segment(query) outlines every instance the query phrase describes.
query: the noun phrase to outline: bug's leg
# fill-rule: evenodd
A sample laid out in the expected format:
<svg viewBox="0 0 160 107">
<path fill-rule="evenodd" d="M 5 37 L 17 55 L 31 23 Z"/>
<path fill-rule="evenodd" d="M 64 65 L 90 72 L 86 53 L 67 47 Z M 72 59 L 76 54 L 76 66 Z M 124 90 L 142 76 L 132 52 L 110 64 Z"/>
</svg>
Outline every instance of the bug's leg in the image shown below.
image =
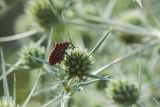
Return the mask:
<svg viewBox="0 0 160 107">
<path fill-rule="evenodd" d="M 62 58 L 58 61 L 59 65 L 64 58 Z"/>
<path fill-rule="evenodd" d="M 71 58 L 71 57 L 66 51 L 65 53 L 66 55 Z"/>
<path fill-rule="evenodd" d="M 59 53 L 59 59 L 58 63 L 60 63 L 63 59 L 64 61 L 64 55 L 67 53 L 65 51 L 61 51 L 63 52 Z"/>
<path fill-rule="evenodd" d="M 74 43 L 69 43 L 71 44 L 70 48 L 72 49 L 77 48 L 72 44 Z"/>
</svg>

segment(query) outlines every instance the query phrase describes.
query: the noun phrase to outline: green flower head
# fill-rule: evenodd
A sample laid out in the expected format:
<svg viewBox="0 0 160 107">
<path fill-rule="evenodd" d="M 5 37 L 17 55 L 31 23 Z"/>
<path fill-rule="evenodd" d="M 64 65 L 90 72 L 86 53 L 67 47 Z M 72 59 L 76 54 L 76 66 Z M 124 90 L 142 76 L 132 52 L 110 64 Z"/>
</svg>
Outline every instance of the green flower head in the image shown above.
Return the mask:
<svg viewBox="0 0 160 107">
<path fill-rule="evenodd" d="M 142 14 L 139 10 L 133 10 L 131 11 L 124 12 L 126 13 L 122 15 L 120 19 L 121 19 L 122 22 L 127 23 L 138 26 L 144 26 L 145 22 L 146 24 L 144 16 Z M 143 36 L 128 33 L 124 32 L 118 32 L 117 34 L 120 40 L 127 44 L 137 43 L 141 43 L 143 38 L 141 37 Z"/>
<path fill-rule="evenodd" d="M 66 56 L 65 63 L 66 71 L 71 78 L 73 77 L 77 77 L 81 79 L 86 76 L 91 69 L 91 65 L 93 64 L 93 60 L 92 56 L 90 56 L 86 50 L 83 50 L 76 48 L 70 51 L 70 53 Z"/>
<path fill-rule="evenodd" d="M 113 81 L 111 84 L 111 85 L 110 89 L 112 98 L 115 103 L 123 105 L 128 106 L 135 104 L 137 103 L 135 102 L 137 102 L 140 95 L 139 96 L 139 92 L 137 88 L 134 84 L 129 84 L 128 82 L 124 81 Z"/>
<path fill-rule="evenodd" d="M 26 10 L 29 15 L 31 16 L 32 20 L 38 24 L 38 25 L 46 30 L 47 30 L 58 23 L 59 21 L 56 16 L 52 10 L 52 9 L 48 0 L 36 0 L 31 2 L 30 1 L 29 5 Z"/>
<path fill-rule="evenodd" d="M 45 55 L 45 52 L 44 47 L 34 47 L 33 43 L 32 45 L 28 46 L 30 47 L 25 47 L 21 50 L 20 55 L 23 61 L 23 64 L 29 66 L 31 68 L 36 68 L 42 66 L 42 63 L 38 61 L 33 59 L 33 58 L 30 57 L 33 56 L 37 58 L 44 59 Z"/>
</svg>

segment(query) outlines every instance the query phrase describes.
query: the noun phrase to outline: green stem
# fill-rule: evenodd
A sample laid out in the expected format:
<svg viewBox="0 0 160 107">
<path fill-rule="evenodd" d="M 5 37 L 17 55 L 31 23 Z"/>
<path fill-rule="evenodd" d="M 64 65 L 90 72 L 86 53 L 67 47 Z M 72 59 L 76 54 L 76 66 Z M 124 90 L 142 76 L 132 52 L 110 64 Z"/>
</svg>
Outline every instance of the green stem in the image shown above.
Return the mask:
<svg viewBox="0 0 160 107">
<path fill-rule="evenodd" d="M 155 14 L 150 7 L 151 7 L 147 0 L 142 0 L 142 3 L 144 8 L 143 8 L 151 19 L 153 20 L 154 25 L 156 25 L 159 29 L 160 27 L 160 22 L 158 18 L 157 18 Z"/>
<path fill-rule="evenodd" d="M 47 107 L 53 103 L 61 98 L 61 96 L 57 96 L 57 97 L 50 100 L 48 102 L 41 106 L 42 107 Z"/>
<path fill-rule="evenodd" d="M 20 39 L 34 35 L 38 33 L 38 31 L 34 30 L 30 30 L 32 31 L 28 31 L 23 33 L 18 34 L 5 37 L 0 37 L 0 42 L 7 42 L 16 40 Z"/>
<path fill-rule="evenodd" d="M 114 7 L 115 7 L 116 2 L 117 4 L 117 0 L 110 0 L 106 7 L 105 7 L 104 11 L 102 15 L 103 18 L 109 19 L 111 16 L 113 12 L 112 12 Z"/>
<path fill-rule="evenodd" d="M 51 49 L 52 40 L 52 36 L 54 31 L 53 32 L 53 27 L 51 27 L 49 33 L 48 39 L 47 42 L 46 54 L 46 58 L 47 60 Z"/>
<path fill-rule="evenodd" d="M 160 37 L 160 31 L 156 29 L 147 29 L 150 27 L 146 28 L 145 28 L 138 26 L 127 23 L 124 23 L 120 21 L 112 19 L 109 19 L 105 20 L 105 19 L 100 17 L 88 15 L 84 16 L 83 15 L 82 19 L 87 21 L 91 23 L 84 23 L 83 21 L 73 20 L 69 21 L 68 19 L 67 23 L 80 26 L 86 26 L 86 27 L 105 30 L 106 28 L 106 26 L 113 26 L 114 30 L 123 32 L 127 33 L 141 36 L 146 37 L 146 36 L 153 37 L 158 37 L 156 36 Z M 150 28 L 152 28 L 151 26 Z"/>
<path fill-rule="evenodd" d="M 98 42 L 94 48 L 90 53 L 90 55 L 94 55 L 95 53 L 99 48 L 104 41 L 108 36 L 111 31 L 112 31 L 112 26 L 108 31 L 106 35 L 104 35 L 104 38 L 103 36 L 99 42 Z"/>
<path fill-rule="evenodd" d="M 132 56 L 133 56 L 145 50 L 146 49 L 153 47 L 156 45 L 160 44 L 159 38 L 158 40 L 153 40 L 149 43 L 144 46 L 140 47 L 133 51 L 121 57 L 114 60 L 110 63 L 93 72 L 92 74 L 96 75 L 97 74 L 112 66 L 115 65 L 115 64 L 125 60 Z"/>
<path fill-rule="evenodd" d="M 6 76 L 12 73 L 16 68 L 17 67 L 22 63 L 22 59 L 19 59 L 14 65 L 7 70 L 6 75 Z M 6 77 L 3 75 L 1 76 L 0 77 L 0 81 L 4 78 Z"/>
<path fill-rule="evenodd" d="M 41 75 L 41 69 L 38 75 L 34 85 L 28 96 L 22 106 L 22 107 L 26 107 L 33 94 L 33 93 L 35 90 L 38 83 L 39 79 Z"/>
<path fill-rule="evenodd" d="M 14 65 L 13 63 L 13 67 L 12 65 L 8 70 L 7 69 L 6 76 L 12 73 L 16 68 L 17 70 L 17 66 L 18 67 L 22 64 L 23 60 L 21 59 L 19 59 Z M 43 36 L 43 37 L 39 39 L 37 43 L 35 45 L 35 49 L 36 47 L 37 46 L 38 46 L 45 40 L 46 36 Z M 1 75 L 3 76 L 0 76 L 0 82 L 5 76 Z"/>
<path fill-rule="evenodd" d="M 1 59 L 2 69 L 2 75 L 4 78 L 3 77 L 3 82 L 4 96 L 6 96 L 8 99 L 10 96 L 9 89 L 7 77 L 6 72 L 6 70 L 5 63 L 3 50 L 0 46 Z"/>
</svg>

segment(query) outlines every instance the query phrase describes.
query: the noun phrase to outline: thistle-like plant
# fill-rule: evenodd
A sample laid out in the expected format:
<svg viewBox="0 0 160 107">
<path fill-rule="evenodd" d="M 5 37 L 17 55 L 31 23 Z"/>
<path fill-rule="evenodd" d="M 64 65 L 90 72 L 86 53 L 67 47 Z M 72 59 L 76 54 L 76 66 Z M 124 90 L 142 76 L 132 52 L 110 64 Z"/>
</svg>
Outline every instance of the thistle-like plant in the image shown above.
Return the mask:
<svg viewBox="0 0 160 107">
<path fill-rule="evenodd" d="M 146 24 L 146 20 L 144 16 L 140 11 L 141 10 L 130 10 L 132 11 L 124 12 L 126 13 L 122 15 L 120 19 L 125 23 L 127 23 L 139 26 L 144 26 Z M 138 35 L 131 34 L 123 32 L 118 32 L 117 35 L 120 40 L 127 44 L 137 43 L 141 43 L 143 39 L 144 38 Z"/>
<path fill-rule="evenodd" d="M 27 15 L 28 13 L 29 17 L 30 15 L 33 21 L 34 22 L 38 25 L 46 30 L 50 29 L 52 25 L 53 26 L 56 25 L 59 21 L 56 15 L 53 11 L 48 0 L 37 0 L 33 1 L 29 2 L 30 3 L 26 6 L 28 6 L 26 9 Z"/>
<path fill-rule="evenodd" d="M 67 74 L 68 74 L 70 78 L 74 77 L 78 77 L 78 78 L 82 79 L 87 76 L 87 75 L 91 69 L 92 68 L 92 64 L 94 63 L 93 57 L 89 55 L 90 54 L 86 51 L 88 50 L 84 50 L 76 48 L 72 50 L 71 50 L 69 54 L 66 57 L 66 59 L 64 63 L 65 63 L 65 69 L 67 70 L 65 70 Z"/>
<path fill-rule="evenodd" d="M 33 2 L 26 7 L 28 17 L 32 17 L 33 23 L 27 23 L 30 24 L 35 24 L 42 28 L 46 31 L 50 30 L 50 36 L 45 44 L 47 43 L 46 52 L 43 51 L 38 47 L 30 49 L 25 49 L 29 51 L 22 51 L 21 56 L 15 64 L 10 64 L 10 61 L 4 62 L 2 57 L 2 75 L 0 76 L 0 80 L 3 80 L 4 95 L 3 99 L 10 98 L 10 95 L 7 80 L 7 76 L 17 70 L 21 70 L 23 68 L 20 64 L 27 65 L 31 70 L 34 68 L 40 68 L 35 70 L 39 70 L 44 71 L 41 80 L 44 82 L 35 91 L 40 75 L 37 78 L 37 80 L 33 88 L 27 98 L 22 105 L 22 107 L 30 106 L 29 102 L 32 96 L 38 95 L 44 92 L 46 96 L 40 101 L 38 103 L 42 104 L 42 100 L 47 102 L 41 107 L 52 106 L 58 107 L 60 102 L 53 103 L 57 100 L 61 99 L 61 107 L 67 106 L 66 102 L 68 101 L 68 106 L 74 107 L 78 106 L 79 107 L 83 106 L 92 107 L 109 106 L 110 101 L 106 99 L 103 95 L 97 97 L 98 93 L 95 87 L 86 86 L 89 91 L 77 92 L 82 90 L 85 86 L 94 82 L 98 81 L 97 89 L 106 88 L 110 89 L 109 95 L 117 106 L 127 107 L 132 105 L 136 107 L 151 106 L 156 106 L 152 103 L 156 103 L 160 107 L 158 91 L 159 83 L 159 76 L 157 72 L 159 70 L 149 69 L 157 61 L 148 61 L 152 56 L 153 48 L 147 58 L 142 53 L 142 57 L 137 56 L 130 62 L 130 57 L 135 55 L 160 43 L 159 40 L 151 40 L 150 38 L 159 36 L 159 29 L 157 29 L 160 25 L 156 17 L 159 14 L 154 15 L 154 13 L 150 7 L 150 4 L 156 0 L 150 1 L 148 5 L 144 4 L 149 0 L 136 0 L 142 8 L 138 9 L 143 9 L 149 13 L 145 18 L 147 18 L 147 24 L 145 28 L 144 24 L 143 13 L 137 15 L 137 10 L 133 15 L 131 11 L 126 13 L 121 7 L 132 6 L 131 8 L 126 8 L 127 11 L 136 7 L 131 0 L 120 3 L 124 0 L 111 0 L 107 1 L 103 0 L 99 1 L 93 0 L 55 0 L 32 0 Z M 63 50 L 56 54 L 53 60 L 58 60 L 56 64 L 51 65 L 45 60 L 44 55 L 48 59 L 48 54 L 51 50 L 51 37 L 54 32 L 58 37 L 63 37 L 62 34 L 56 33 L 58 32 L 62 33 L 64 29 L 61 25 L 62 18 L 61 14 L 63 10 L 64 15 L 71 17 L 67 19 L 65 24 L 69 24 L 69 28 L 73 30 L 75 36 L 74 41 L 78 41 L 74 48 L 69 48 L 64 51 Z M 126 75 L 131 74 L 129 77 L 138 72 L 137 68 L 141 68 L 138 70 L 145 74 L 143 80 L 151 87 L 144 88 L 152 90 L 146 94 L 151 98 L 146 97 L 147 101 L 143 102 L 146 104 L 140 103 L 145 100 L 145 98 L 141 99 L 143 93 L 139 93 L 140 89 L 135 86 L 137 85 L 124 81 L 115 81 L 110 85 L 106 86 L 106 82 L 110 82 L 110 78 L 114 80 L 114 76 L 120 76 L 118 71 L 122 70 Z M 107 44 L 100 47 L 107 36 L 105 35 L 91 52 L 90 48 L 94 44 L 94 40 L 101 35 L 95 35 L 102 32 L 102 30 L 106 30 L 106 26 L 114 26 L 114 31 L 118 33 L 112 35 L 110 41 L 107 41 Z M 0 42 L 12 41 L 33 35 L 38 32 L 37 28 L 28 26 L 34 30 L 25 32 L 24 33 L 7 37 L 0 37 Z M 126 43 L 141 43 L 144 39 L 141 37 L 149 37 L 149 41 L 139 45 L 134 45 L 139 47 L 128 49 L 131 46 L 127 46 L 127 50 L 124 50 L 117 40 L 113 40 L 113 38 L 118 36 Z M 74 26 L 83 26 L 84 32 L 82 32 L 85 37 L 80 38 L 79 32 L 75 32 Z M 121 11 L 126 15 L 120 18 L 114 14 Z M 107 71 L 111 71 L 102 76 L 99 76 L 101 72 L 105 70 L 110 67 Z M 43 87 L 42 85 L 46 80 L 52 82 L 53 84 L 48 84 Z M 154 3 L 158 5 L 154 7 L 159 13 L 158 4 L 159 0 Z M 93 35 L 89 33 L 89 27 L 92 31 L 97 32 Z M 64 11 L 65 6 L 68 6 L 69 10 Z M 127 59 L 127 65 L 121 62 Z M 79 101 L 74 97 L 78 94 Z M 0 105 L 1 107 L 3 102 L 7 101 L 1 100 Z M 70 39 L 66 41 L 75 44 Z M 81 47 L 84 46 L 90 47 L 87 49 Z M 32 76 L 37 73 L 30 72 Z M 73 2 L 78 4 L 73 7 Z M 148 70 L 146 66 L 143 70 L 143 65 L 148 66 Z M 0 17 L 0 21 L 6 18 Z M 48 35 L 47 32 L 43 32 L 44 35 Z M 153 57 L 157 60 L 157 54 Z M 83 95 L 89 99 L 82 98 Z M 6 65 L 6 72 L 3 71 Z M 43 78 L 46 75 L 51 77 Z M 3 16 L 2 12 L 0 12 L 0 16 Z M 56 37 L 53 41 L 58 41 Z M 121 56 L 114 60 L 113 60 L 117 56 Z M 92 93 L 92 97 L 87 94 Z M 100 102 L 105 99 L 105 103 Z M 91 102 L 91 106 L 86 105 Z M 143 61 L 144 57 L 148 60 Z M 109 59 L 114 61 L 110 62 L 109 63 Z M 81 101 L 80 105 L 76 104 Z M 20 23 L 24 24 L 24 20 Z M 103 90 L 100 94 L 105 92 Z M 89 45 L 92 41 L 93 44 Z M 12 11 L 12 8 L 8 9 Z M 145 65 L 147 61 L 148 65 Z M 109 78 L 108 75 L 112 75 Z M 89 34 L 91 35 L 88 39 Z M 115 66 L 111 67 L 113 65 L 117 65 Z M 18 91 L 22 89 L 17 89 Z M 139 63 L 137 63 L 137 59 Z"/>
<path fill-rule="evenodd" d="M 52 71 L 52 75 L 56 76 L 60 81 L 56 83 L 61 83 L 63 87 L 62 92 L 62 96 L 61 100 L 64 100 L 69 96 L 76 92 L 77 91 L 81 90 L 81 86 L 89 84 L 98 80 L 108 80 L 108 76 L 100 76 L 92 74 L 91 70 L 93 62 L 94 62 L 93 57 L 93 56 L 99 48 L 111 31 L 111 29 L 110 29 L 105 36 L 101 38 L 101 39 L 97 44 L 92 50 L 91 52 L 87 52 L 87 50 L 80 49 L 79 47 L 75 47 L 68 50 L 65 55 L 64 61 L 61 61 L 61 63 L 57 63 L 56 65 L 51 65 L 44 60 L 40 58 L 38 58 L 34 56 L 31 57 L 33 60 L 43 62 L 41 63 L 45 63 L 50 66 L 47 67 L 49 68 L 45 68 L 48 73 L 51 73 Z M 62 107 L 66 103 L 63 101 L 63 103 L 61 103 Z M 72 43 L 71 39 L 69 39 L 71 44 L 73 44 Z M 91 79 L 91 80 L 88 78 L 94 78 L 93 80 Z M 69 34 L 68 37 L 70 38 Z M 54 56 L 57 57 L 59 56 Z M 55 50 L 54 52 L 56 52 Z M 57 55 L 59 55 L 58 53 Z"/>
<path fill-rule="evenodd" d="M 35 45 L 36 44 L 32 43 L 27 47 L 28 46 L 24 47 L 23 48 L 19 54 L 20 54 L 20 56 L 23 61 L 23 63 L 22 61 L 23 65 L 26 65 L 31 68 L 37 68 L 43 66 L 41 65 L 43 64 L 38 61 L 32 59 L 31 56 L 38 57 L 36 58 L 44 59 L 45 57 L 45 52 L 44 47 L 39 47 L 41 46 L 35 47 Z"/>
<path fill-rule="evenodd" d="M 125 106 L 130 106 L 136 104 L 139 98 L 140 94 L 140 93 L 138 89 L 138 87 L 137 87 L 133 84 L 129 83 L 126 81 L 112 81 L 110 84 L 112 85 L 109 87 L 111 95 L 112 98 L 115 103 L 118 104 Z"/>
<path fill-rule="evenodd" d="M 67 8 L 67 6 L 68 2 L 64 0 L 62 0 L 58 2 L 55 0 L 33 0 L 35 1 L 30 1 L 26 7 L 26 12 L 29 18 L 30 16 L 32 21 L 32 22 L 36 24 L 45 30 L 47 31 L 51 30 L 49 29 L 54 26 L 54 27 L 60 25 L 58 24 L 62 24 L 62 19 L 61 15 L 63 10 Z"/>
</svg>

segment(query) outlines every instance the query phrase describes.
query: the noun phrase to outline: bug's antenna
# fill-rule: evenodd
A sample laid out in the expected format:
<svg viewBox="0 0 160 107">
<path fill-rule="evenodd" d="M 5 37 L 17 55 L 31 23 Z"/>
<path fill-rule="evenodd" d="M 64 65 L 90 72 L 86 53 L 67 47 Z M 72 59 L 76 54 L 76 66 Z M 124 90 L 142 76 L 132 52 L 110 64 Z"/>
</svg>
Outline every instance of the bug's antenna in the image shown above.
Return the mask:
<svg viewBox="0 0 160 107">
<path fill-rule="evenodd" d="M 64 9 L 62 12 L 62 17 L 63 23 L 65 27 L 65 29 L 67 32 L 66 38 L 70 40 L 68 41 L 73 45 L 72 42 L 73 44 L 69 31 L 68 30 L 68 26 L 65 21 L 64 14 Z M 74 47 L 75 46 L 73 46 L 73 47 Z"/>
</svg>

